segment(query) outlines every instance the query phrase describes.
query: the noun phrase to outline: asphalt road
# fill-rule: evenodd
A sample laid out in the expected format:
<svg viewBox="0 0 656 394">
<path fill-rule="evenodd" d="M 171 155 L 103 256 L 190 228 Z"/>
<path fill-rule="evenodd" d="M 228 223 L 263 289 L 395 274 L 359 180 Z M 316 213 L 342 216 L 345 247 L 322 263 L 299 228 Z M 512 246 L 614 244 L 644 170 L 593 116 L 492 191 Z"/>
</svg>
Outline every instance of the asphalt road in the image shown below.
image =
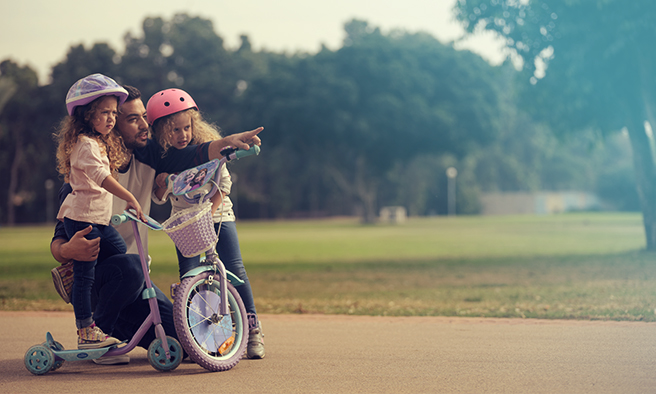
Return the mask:
<svg viewBox="0 0 656 394">
<path fill-rule="evenodd" d="M 23 365 L 24 353 L 31 345 L 43 343 L 47 330 L 68 349 L 76 348 L 73 313 L 38 312 L 0 312 L 0 393 L 293 393 L 656 393 L 656 323 L 549 321 L 542 320 L 417 317 L 366 317 L 311 315 L 262 315 L 267 354 L 264 360 L 243 360 L 230 371 L 211 373 L 186 360 L 176 370 L 166 373 L 156 371 L 149 364 L 144 349 L 131 351 L 131 364 L 121 366 L 98 366 L 89 361 L 67 362 L 58 370 L 42 376 L 33 376 Z"/>
</svg>

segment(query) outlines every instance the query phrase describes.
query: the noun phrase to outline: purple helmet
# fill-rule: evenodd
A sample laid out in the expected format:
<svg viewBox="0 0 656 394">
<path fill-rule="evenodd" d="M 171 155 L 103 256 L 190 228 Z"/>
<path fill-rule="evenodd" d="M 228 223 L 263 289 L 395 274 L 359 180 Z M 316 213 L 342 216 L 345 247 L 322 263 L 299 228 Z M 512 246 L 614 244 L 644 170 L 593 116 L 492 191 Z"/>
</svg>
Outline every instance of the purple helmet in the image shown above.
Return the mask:
<svg viewBox="0 0 656 394">
<path fill-rule="evenodd" d="M 69 90 L 66 97 L 66 104 L 69 115 L 73 115 L 75 107 L 85 105 L 102 96 L 110 95 L 117 96 L 119 100 L 119 106 L 125 102 L 128 96 L 128 92 L 123 87 L 116 83 L 113 79 L 101 74 L 97 73 L 88 76 L 77 81 Z"/>
</svg>

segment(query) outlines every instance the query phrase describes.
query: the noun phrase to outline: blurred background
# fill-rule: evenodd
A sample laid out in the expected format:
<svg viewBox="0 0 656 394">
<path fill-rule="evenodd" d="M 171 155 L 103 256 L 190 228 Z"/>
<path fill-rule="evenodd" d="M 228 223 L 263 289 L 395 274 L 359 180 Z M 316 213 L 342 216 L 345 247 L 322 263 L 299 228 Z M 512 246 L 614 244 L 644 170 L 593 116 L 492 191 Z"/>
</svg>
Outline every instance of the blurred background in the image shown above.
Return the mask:
<svg viewBox="0 0 656 394">
<path fill-rule="evenodd" d="M 116 1 L 99 4 L 68 0 L 55 2 L 30 0 L 3 4 L 0 19 L 0 199 L 0 226 L 55 221 L 60 178 L 56 170 L 53 132 L 65 114 L 64 98 L 69 87 L 78 79 L 98 71 L 141 90 L 145 102 L 157 90 L 179 86 L 192 95 L 206 117 L 228 134 L 264 126 L 262 155 L 256 160 L 244 160 L 232 165 L 233 193 L 237 216 L 244 219 L 275 219 L 359 216 L 364 223 L 432 215 L 543 214 L 595 210 L 644 211 L 649 250 L 656 245 L 654 226 L 656 207 L 654 144 L 651 129 L 656 4 L 650 0 L 520 1 L 503 0 L 309 1 Z"/>
</svg>

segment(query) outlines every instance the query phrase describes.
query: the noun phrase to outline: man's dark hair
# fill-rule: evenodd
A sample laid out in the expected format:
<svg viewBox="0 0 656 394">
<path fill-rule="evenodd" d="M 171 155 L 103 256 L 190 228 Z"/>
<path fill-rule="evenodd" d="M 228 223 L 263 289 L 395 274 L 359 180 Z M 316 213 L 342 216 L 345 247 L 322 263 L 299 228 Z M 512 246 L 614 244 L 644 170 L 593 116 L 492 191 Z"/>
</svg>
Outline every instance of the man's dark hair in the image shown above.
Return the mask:
<svg viewBox="0 0 656 394">
<path fill-rule="evenodd" d="M 128 93 L 128 97 L 125 102 L 129 102 L 133 100 L 141 98 L 141 92 L 135 87 L 128 85 L 123 85 L 123 87 Z"/>
</svg>

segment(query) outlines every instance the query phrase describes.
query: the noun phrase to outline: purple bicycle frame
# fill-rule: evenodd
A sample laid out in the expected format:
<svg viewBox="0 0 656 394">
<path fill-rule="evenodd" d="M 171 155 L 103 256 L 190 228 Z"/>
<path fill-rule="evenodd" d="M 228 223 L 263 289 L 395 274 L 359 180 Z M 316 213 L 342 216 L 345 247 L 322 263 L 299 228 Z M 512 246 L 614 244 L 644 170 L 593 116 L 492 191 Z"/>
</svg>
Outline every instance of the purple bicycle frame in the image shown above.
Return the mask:
<svg viewBox="0 0 656 394">
<path fill-rule="evenodd" d="M 156 337 L 162 340 L 162 347 L 165 351 L 167 359 L 170 359 L 170 350 L 167 340 L 166 334 L 163 328 L 155 291 L 153 287 L 150 277 L 147 263 L 136 221 L 131 220 L 131 222 L 140 258 L 141 266 L 144 274 L 146 286 L 142 294 L 143 298 L 147 298 L 149 303 L 150 311 L 148 316 L 134 335 L 129 341 L 126 346 L 109 350 L 103 357 L 116 356 L 125 354 L 134 349 L 147 332 L 151 325 L 155 326 Z"/>
</svg>

